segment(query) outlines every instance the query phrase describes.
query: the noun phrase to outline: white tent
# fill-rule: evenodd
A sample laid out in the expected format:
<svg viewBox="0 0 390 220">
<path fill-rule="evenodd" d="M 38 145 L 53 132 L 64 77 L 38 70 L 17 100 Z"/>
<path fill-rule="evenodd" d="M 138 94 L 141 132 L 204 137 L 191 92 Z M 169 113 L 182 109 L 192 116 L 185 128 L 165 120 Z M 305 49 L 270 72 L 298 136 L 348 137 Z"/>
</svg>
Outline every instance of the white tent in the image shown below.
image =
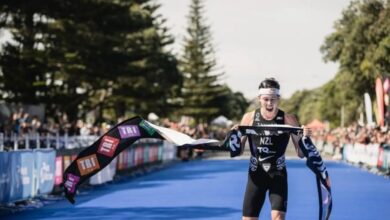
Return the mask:
<svg viewBox="0 0 390 220">
<path fill-rule="evenodd" d="M 225 117 L 226 116 L 221 115 L 211 121 L 211 124 L 214 125 L 224 126 L 227 127 L 231 125 L 232 123 L 233 122 Z"/>
<path fill-rule="evenodd" d="M 153 112 L 152 112 L 148 114 L 148 120 L 151 121 L 155 121 L 159 119 L 159 117 Z"/>
</svg>

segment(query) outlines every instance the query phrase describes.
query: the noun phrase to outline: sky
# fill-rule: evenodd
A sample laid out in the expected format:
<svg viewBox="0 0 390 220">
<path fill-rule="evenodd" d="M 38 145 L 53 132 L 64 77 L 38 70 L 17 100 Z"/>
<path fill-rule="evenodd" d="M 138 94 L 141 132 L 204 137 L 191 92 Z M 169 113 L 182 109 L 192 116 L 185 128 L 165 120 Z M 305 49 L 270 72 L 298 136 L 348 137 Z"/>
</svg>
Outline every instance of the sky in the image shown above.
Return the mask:
<svg viewBox="0 0 390 220">
<path fill-rule="evenodd" d="M 244 0 L 240 1 L 234 0 L 204 0 L 206 23 L 210 26 L 213 38 L 212 42 L 216 50 L 216 57 L 218 65 L 225 73 L 223 83 L 227 83 L 234 92 L 242 92 L 246 98 L 253 99 L 257 94 L 257 89 L 260 82 L 267 77 L 274 77 L 281 83 L 281 97 L 288 98 L 296 91 L 304 89 L 311 89 L 319 87 L 333 78 L 338 71 L 338 63 L 324 63 L 320 49 L 326 37 L 333 32 L 334 22 L 341 18 L 342 10 L 348 7 L 352 0 Z M 187 23 L 187 17 L 191 0 L 156 0 L 161 6 L 159 12 L 168 20 L 166 24 L 176 41 L 172 48 L 175 53 L 179 54 L 182 49 Z"/>
</svg>

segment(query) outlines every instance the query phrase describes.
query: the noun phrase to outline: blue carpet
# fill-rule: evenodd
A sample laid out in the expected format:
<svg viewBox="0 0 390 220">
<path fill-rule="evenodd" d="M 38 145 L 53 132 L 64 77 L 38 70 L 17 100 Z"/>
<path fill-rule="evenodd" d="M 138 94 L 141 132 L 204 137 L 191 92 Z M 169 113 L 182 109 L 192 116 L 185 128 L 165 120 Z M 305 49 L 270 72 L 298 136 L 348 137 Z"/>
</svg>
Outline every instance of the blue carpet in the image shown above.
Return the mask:
<svg viewBox="0 0 390 220">
<path fill-rule="evenodd" d="M 84 192 L 76 197 L 76 205 L 72 205 L 64 200 L 38 209 L 25 211 L 9 216 L 5 216 L 5 219 L 64 219 L 99 219 L 103 220 L 114 219 L 201 219 L 207 220 L 241 219 L 242 202 L 247 176 L 248 160 L 212 160 L 210 161 L 194 161 L 186 163 L 178 163 L 166 169 L 138 178 L 123 182 L 96 188 L 92 191 Z M 382 176 L 377 176 L 357 168 L 341 163 L 327 161 L 327 166 L 331 177 L 334 201 L 331 219 L 365 219 L 387 219 L 390 215 L 390 209 L 386 207 L 390 204 L 390 181 Z M 318 219 L 318 201 L 314 175 L 306 167 L 302 160 L 287 160 L 289 184 L 289 199 L 287 219 L 312 220 Z M 270 219 L 270 209 L 269 200 L 267 198 L 259 219 Z"/>
</svg>

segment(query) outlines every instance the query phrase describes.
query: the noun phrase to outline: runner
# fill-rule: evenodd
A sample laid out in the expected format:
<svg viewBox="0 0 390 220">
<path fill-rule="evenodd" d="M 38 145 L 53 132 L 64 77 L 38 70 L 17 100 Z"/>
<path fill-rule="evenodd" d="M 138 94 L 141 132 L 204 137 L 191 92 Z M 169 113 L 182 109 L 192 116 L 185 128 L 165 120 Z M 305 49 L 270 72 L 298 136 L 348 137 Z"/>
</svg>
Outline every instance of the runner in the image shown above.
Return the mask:
<svg viewBox="0 0 390 220">
<path fill-rule="evenodd" d="M 284 220 L 287 207 L 288 188 L 287 179 L 287 174 L 285 160 L 285 153 L 290 137 L 289 133 L 277 134 L 273 134 L 260 136 L 252 135 L 248 138 L 251 154 L 249 173 L 243 205 L 243 220 L 249 220 L 258 219 L 262 207 L 266 196 L 266 192 L 269 191 L 269 196 L 272 210 L 271 215 L 273 220 Z M 283 125 L 300 126 L 295 116 L 286 113 L 278 108 L 280 93 L 279 95 L 280 84 L 273 78 L 267 78 L 259 84 L 259 95 L 260 109 L 244 114 L 240 126 L 256 126 L 274 124 Z M 294 145 L 297 153 L 300 158 L 305 156 L 300 149 L 298 143 L 301 137 L 293 134 L 291 134 Z M 303 136 L 310 136 L 311 131 L 307 128 L 303 128 Z M 245 135 L 241 140 L 244 147 L 247 138 Z M 237 125 L 232 129 L 238 129 Z"/>
</svg>

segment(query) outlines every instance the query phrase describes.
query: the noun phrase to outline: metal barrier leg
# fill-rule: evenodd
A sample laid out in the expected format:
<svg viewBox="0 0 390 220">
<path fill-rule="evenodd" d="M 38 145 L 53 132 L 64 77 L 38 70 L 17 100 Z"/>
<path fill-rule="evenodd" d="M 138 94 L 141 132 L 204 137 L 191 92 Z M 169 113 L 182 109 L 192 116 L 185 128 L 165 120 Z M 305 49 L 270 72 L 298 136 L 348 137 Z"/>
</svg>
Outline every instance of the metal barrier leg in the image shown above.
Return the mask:
<svg viewBox="0 0 390 220">
<path fill-rule="evenodd" d="M 25 134 L 25 149 L 30 149 L 29 136 L 29 134 Z"/>
<path fill-rule="evenodd" d="M 59 137 L 59 133 L 57 131 L 56 136 L 56 145 L 55 149 L 59 149 L 60 147 Z"/>
<path fill-rule="evenodd" d="M 36 148 L 39 149 L 40 149 L 40 135 L 38 132 L 36 135 Z"/>
<path fill-rule="evenodd" d="M 4 151 L 4 134 L 2 133 L 0 133 L 0 151 Z"/>
<path fill-rule="evenodd" d="M 12 138 L 14 142 L 14 151 L 18 150 L 18 135 L 17 135 L 14 133 L 12 133 Z"/>
<path fill-rule="evenodd" d="M 50 148 L 51 146 L 50 139 L 50 135 L 51 134 L 47 133 L 46 138 L 46 148 Z"/>
</svg>

